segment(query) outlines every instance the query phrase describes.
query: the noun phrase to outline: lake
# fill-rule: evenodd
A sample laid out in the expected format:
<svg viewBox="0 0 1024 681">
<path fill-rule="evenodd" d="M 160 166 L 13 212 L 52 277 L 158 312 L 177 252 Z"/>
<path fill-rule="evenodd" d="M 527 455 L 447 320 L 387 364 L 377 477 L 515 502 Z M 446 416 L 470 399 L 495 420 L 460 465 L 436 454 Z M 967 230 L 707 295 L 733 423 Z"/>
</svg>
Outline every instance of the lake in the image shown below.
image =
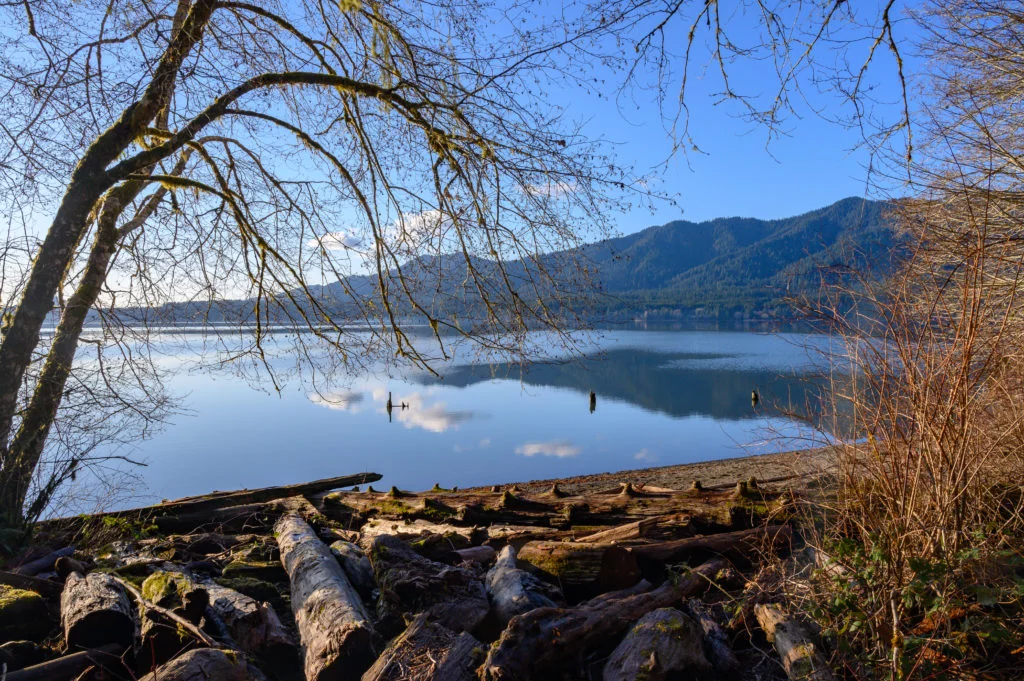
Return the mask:
<svg viewBox="0 0 1024 681">
<path fill-rule="evenodd" d="M 280 394 L 257 387 L 228 371 L 180 370 L 169 380 L 168 390 L 182 396 L 182 412 L 152 438 L 137 444 L 132 456 L 146 461 L 128 498 L 108 503 L 120 507 L 212 491 L 286 484 L 369 470 L 385 476 L 378 486 L 418 490 L 439 484 L 460 487 L 676 464 L 800 448 L 814 444 L 814 432 L 788 415 L 803 412 L 820 385 L 814 373 L 827 337 L 796 333 L 769 334 L 746 331 L 684 331 L 612 330 L 593 339 L 583 359 L 535 364 L 520 372 L 518 365 L 450 363 L 439 378 L 422 372 L 395 377 L 372 371 L 312 390 L 309 385 L 287 384 Z M 164 356 L 164 365 L 187 364 L 189 349 Z M 760 403 L 752 405 L 751 390 L 759 391 Z M 591 411 L 589 391 L 596 392 L 596 407 Z M 386 405 L 390 393 L 394 407 L 389 415 Z"/>
</svg>

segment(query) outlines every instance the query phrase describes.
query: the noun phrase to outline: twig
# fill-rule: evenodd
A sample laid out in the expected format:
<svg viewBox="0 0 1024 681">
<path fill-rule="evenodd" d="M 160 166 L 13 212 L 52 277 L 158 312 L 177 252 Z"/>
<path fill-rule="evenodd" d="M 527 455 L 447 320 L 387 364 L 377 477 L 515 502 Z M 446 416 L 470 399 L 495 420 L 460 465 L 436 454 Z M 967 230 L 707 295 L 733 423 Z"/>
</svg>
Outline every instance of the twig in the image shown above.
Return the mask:
<svg viewBox="0 0 1024 681">
<path fill-rule="evenodd" d="M 141 606 L 159 613 L 181 626 L 194 636 L 207 647 L 223 649 L 224 647 L 188 620 L 169 610 L 152 603 L 144 598 L 141 592 L 136 589 L 133 585 L 117 576 L 112 575 L 114 579 L 122 585 L 138 602 Z"/>
</svg>

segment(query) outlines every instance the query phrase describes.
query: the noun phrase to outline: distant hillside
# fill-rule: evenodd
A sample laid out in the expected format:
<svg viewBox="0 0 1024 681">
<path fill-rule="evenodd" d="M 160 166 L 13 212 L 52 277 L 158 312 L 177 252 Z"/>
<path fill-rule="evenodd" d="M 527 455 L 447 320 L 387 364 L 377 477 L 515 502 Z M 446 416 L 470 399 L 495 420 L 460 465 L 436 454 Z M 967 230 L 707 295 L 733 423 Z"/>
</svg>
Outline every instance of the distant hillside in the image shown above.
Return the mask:
<svg viewBox="0 0 1024 681">
<path fill-rule="evenodd" d="M 693 317 L 786 316 L 786 297 L 816 291 L 823 267 L 889 263 L 895 248 L 894 233 L 884 218 L 884 203 L 849 197 L 825 208 L 787 219 L 722 218 L 700 223 L 677 221 L 582 247 L 578 252 L 551 253 L 537 263 L 507 262 L 505 268 L 511 282 L 528 282 L 534 268 L 542 265 L 547 272 L 574 271 L 570 264 L 582 258 L 590 262 L 603 295 L 586 301 L 586 312 L 598 319 L 626 319 L 638 316 L 681 318 Z M 463 255 L 418 258 L 403 266 L 403 275 L 418 299 L 440 316 L 453 313 L 471 317 L 480 294 L 468 283 Z M 250 301 L 220 301 L 212 305 L 207 303 L 169 304 L 156 309 L 134 311 L 151 322 L 198 323 L 205 319 L 216 322 L 244 322 L 254 309 Z M 377 277 L 353 276 L 342 282 L 310 288 L 323 305 L 340 317 L 354 316 L 353 295 L 368 301 L 377 297 Z M 485 274 L 496 266 L 491 260 L 474 259 L 475 268 Z M 494 276 L 493 292 L 496 300 L 506 295 L 501 278 Z M 396 309 L 397 314 L 411 314 L 409 309 Z"/>
</svg>

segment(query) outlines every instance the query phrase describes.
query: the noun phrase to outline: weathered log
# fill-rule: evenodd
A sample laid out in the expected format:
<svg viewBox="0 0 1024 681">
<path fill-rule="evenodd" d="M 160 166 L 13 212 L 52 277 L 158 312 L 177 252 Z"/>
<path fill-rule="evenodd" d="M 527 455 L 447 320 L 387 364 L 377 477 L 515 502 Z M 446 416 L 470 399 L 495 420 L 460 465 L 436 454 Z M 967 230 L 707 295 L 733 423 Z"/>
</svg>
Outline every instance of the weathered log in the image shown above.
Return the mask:
<svg viewBox="0 0 1024 681">
<path fill-rule="evenodd" d="M 704 633 L 703 645 L 707 657 L 717 672 L 726 677 L 734 677 L 740 670 L 740 664 L 733 651 L 728 641 L 728 637 L 705 604 L 698 599 L 690 599 L 685 606 L 687 610 L 699 624 Z"/>
<path fill-rule="evenodd" d="M 74 572 L 66 579 L 60 602 L 61 618 L 68 649 L 95 648 L 108 644 L 119 644 L 123 649 L 132 645 L 135 629 L 134 612 L 127 594 L 119 581 L 111 575 L 93 572 L 85 576 Z"/>
<path fill-rule="evenodd" d="M 306 681 L 327 681 L 357 679 L 373 660 L 374 630 L 358 594 L 330 550 L 316 535 L 313 529 L 297 514 L 289 514 L 282 517 L 274 527 L 281 553 L 281 561 L 290 578 L 292 607 L 303 651 Z"/>
<path fill-rule="evenodd" d="M 135 599 L 142 608 L 154 611 L 169 619 L 193 635 L 196 640 L 209 647 L 218 647 L 216 641 L 180 614 L 151 602 L 146 599 L 139 590 L 130 583 L 122 579 L 115 577 L 114 579 Z"/>
<path fill-rule="evenodd" d="M 666 542 L 628 547 L 628 551 L 639 560 L 662 562 L 682 562 L 697 556 L 720 555 L 748 561 L 755 556 L 758 550 L 777 551 L 789 545 L 792 539 L 792 532 L 788 525 L 768 525 L 747 530 L 687 538 Z"/>
<path fill-rule="evenodd" d="M 542 607 L 557 607 L 557 601 L 564 600 L 557 588 L 542 581 L 532 574 L 517 567 L 515 549 L 511 546 L 506 546 L 499 554 L 494 566 L 488 572 L 486 578 L 487 590 L 499 625 L 503 629 L 514 616 Z"/>
<path fill-rule="evenodd" d="M 606 664 L 603 673 L 603 681 L 634 681 L 641 678 L 647 681 L 663 681 L 670 673 L 685 673 L 687 677 L 701 677 L 711 671 L 711 666 L 704 654 L 702 647 L 702 631 L 699 624 L 682 612 L 673 608 L 660 608 L 644 615 L 630 630 L 613 652 Z"/>
<path fill-rule="evenodd" d="M 552 671 L 563 665 L 573 664 L 583 651 L 618 635 L 632 623 L 654 609 L 674 605 L 706 587 L 713 575 L 727 564 L 717 558 L 702 565 L 675 582 L 669 581 L 651 591 L 616 598 L 607 596 L 572 608 L 539 608 L 513 618 L 489 652 L 486 661 L 478 673 L 482 681 L 507 681 L 552 678 Z"/>
<path fill-rule="evenodd" d="M 481 545 L 456 550 L 455 553 L 460 561 L 483 563 L 489 563 L 495 560 L 497 556 L 495 549 L 489 546 Z"/>
<path fill-rule="evenodd" d="M 330 551 L 338 561 L 352 585 L 366 598 L 376 587 L 372 564 L 361 548 L 353 543 L 339 540 L 334 542 L 330 546 Z"/>
<path fill-rule="evenodd" d="M 161 515 L 151 520 L 162 533 L 180 532 L 191 532 L 204 528 L 216 528 L 225 532 L 239 532 L 270 528 L 283 512 L 275 502 L 267 502 L 224 507 L 210 511 L 202 511 Z"/>
<path fill-rule="evenodd" d="M 190 577 L 180 572 L 162 571 L 151 574 L 141 585 L 141 593 L 144 600 L 160 609 L 143 606 L 140 611 L 141 626 L 140 630 L 142 643 L 139 664 L 140 671 L 148 671 L 156 668 L 184 651 L 194 647 L 195 637 L 164 613 L 169 611 L 195 625 L 199 624 L 209 602 L 209 594 Z"/>
<path fill-rule="evenodd" d="M 19 670 L 6 673 L 6 681 L 69 681 L 78 677 L 82 672 L 91 667 L 96 666 L 105 667 L 114 670 L 125 670 L 120 656 L 124 648 L 116 644 L 109 644 L 93 649 L 80 651 Z"/>
<path fill-rule="evenodd" d="M 209 606 L 216 614 L 233 640 L 242 651 L 255 655 L 281 655 L 292 649 L 294 643 L 271 607 L 239 592 L 221 585 L 211 580 L 205 580 L 200 585 L 209 593 Z"/>
<path fill-rule="evenodd" d="M 74 546 L 69 546 L 49 553 L 42 557 L 27 562 L 17 566 L 11 570 L 13 573 L 25 576 L 34 576 L 41 573 L 52 571 L 55 563 L 59 558 L 72 555 L 76 550 Z"/>
<path fill-rule="evenodd" d="M 77 572 L 83 574 L 87 573 L 88 571 L 85 565 L 79 561 L 69 556 L 61 556 L 55 562 L 53 568 L 59 579 L 64 580 L 72 573 Z"/>
<path fill-rule="evenodd" d="M 777 604 L 757 604 L 754 608 L 755 617 L 770 642 L 774 643 L 787 676 L 793 681 L 834 681 L 834 676 L 819 648 L 815 642 L 815 638 L 804 624 L 789 615 Z"/>
<path fill-rule="evenodd" d="M 199 681 L 203 680 L 232 681 L 250 681 L 254 678 L 243 656 L 233 652 L 207 648 L 202 648 L 189 651 L 163 665 L 152 672 L 142 677 L 139 681 Z"/>
<path fill-rule="evenodd" d="M 689 516 L 681 514 L 673 514 L 646 518 L 589 534 L 574 541 L 583 543 L 619 542 L 652 538 L 661 539 L 669 539 L 692 535 L 694 531 Z"/>
<path fill-rule="evenodd" d="M 63 585 L 57 582 L 13 573 L 0 571 L 0 585 L 5 585 L 20 589 L 33 591 L 45 597 L 50 598 L 59 597 L 63 589 Z"/>
<path fill-rule="evenodd" d="M 380 593 L 378 610 L 382 619 L 390 625 L 396 625 L 401 615 L 410 615 L 426 612 L 436 617 L 441 624 L 456 631 L 473 631 L 484 619 L 490 610 L 483 582 L 471 570 L 439 563 L 420 556 L 401 540 L 387 535 L 376 537 L 370 550 L 370 556 Z"/>
<path fill-rule="evenodd" d="M 539 541 L 526 543 L 518 552 L 518 559 L 535 567 L 541 575 L 559 584 L 566 596 L 577 600 L 611 590 L 625 588 L 639 581 L 641 574 L 635 558 L 624 548 L 612 543 L 589 543 Z"/>
<path fill-rule="evenodd" d="M 360 529 L 361 536 L 360 543 L 363 547 L 368 548 L 375 537 L 385 535 L 395 536 L 406 541 L 426 535 L 433 534 L 444 536 L 450 540 L 453 549 L 463 548 L 484 541 L 487 537 L 486 531 L 480 528 L 470 527 L 462 527 L 447 523 L 436 523 L 421 519 L 410 520 L 374 518 L 365 523 Z"/>
<path fill-rule="evenodd" d="M 392 642 L 363 676 L 361 681 L 475 681 L 474 671 L 480 660 L 484 646 L 465 631 L 459 634 L 433 620 L 425 613 L 420 613 L 412 622 L 405 631 Z"/>
</svg>

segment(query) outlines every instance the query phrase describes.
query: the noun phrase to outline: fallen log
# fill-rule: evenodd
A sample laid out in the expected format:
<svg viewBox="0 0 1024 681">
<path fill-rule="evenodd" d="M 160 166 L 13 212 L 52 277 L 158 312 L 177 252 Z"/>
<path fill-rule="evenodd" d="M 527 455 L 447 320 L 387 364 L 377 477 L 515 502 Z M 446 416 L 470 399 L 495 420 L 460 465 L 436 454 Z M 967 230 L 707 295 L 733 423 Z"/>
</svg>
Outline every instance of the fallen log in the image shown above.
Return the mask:
<svg viewBox="0 0 1024 681">
<path fill-rule="evenodd" d="M 662 681 L 670 674 L 684 674 L 688 677 L 703 677 L 711 671 L 711 664 L 707 661 L 702 648 L 702 631 L 699 624 L 682 612 L 673 608 L 659 608 L 644 615 L 630 630 L 613 652 L 605 666 L 603 673 L 603 681 L 634 681 L 639 678 L 648 681 Z"/>
<path fill-rule="evenodd" d="M 702 628 L 704 635 L 703 645 L 707 657 L 716 671 L 722 675 L 730 678 L 736 676 L 740 670 L 740 664 L 729 644 L 727 636 L 704 603 L 698 599 L 692 599 L 687 602 L 686 608 Z"/>
<path fill-rule="evenodd" d="M 662 516 L 657 517 L 647 518 L 604 530 L 576 539 L 580 543 L 594 543 L 617 542 L 646 538 L 654 534 L 660 525 L 674 521 L 678 522 L 680 517 Z"/>
<path fill-rule="evenodd" d="M 339 540 L 330 544 L 330 551 L 338 561 L 352 585 L 366 598 L 376 587 L 372 565 L 369 559 L 360 547 L 353 543 Z"/>
<path fill-rule="evenodd" d="M 789 615 L 778 604 L 758 604 L 753 607 L 755 615 L 769 642 L 773 642 L 787 676 L 793 681 L 834 681 L 835 678 L 825 658 L 814 641 L 814 637 L 805 625 Z"/>
<path fill-rule="evenodd" d="M 495 560 L 497 556 L 495 549 L 489 546 L 480 545 L 456 550 L 455 553 L 460 561 L 483 563 L 489 563 Z"/>
<path fill-rule="evenodd" d="M 179 572 L 159 571 L 148 576 L 141 586 L 141 593 L 146 602 L 153 604 L 161 609 L 142 606 L 140 610 L 141 625 L 140 630 L 142 644 L 138 662 L 140 671 L 150 671 L 194 646 L 195 637 L 164 613 L 168 611 L 183 618 L 195 626 L 199 624 L 209 603 L 209 594 L 189 576 Z"/>
<path fill-rule="evenodd" d="M 44 556 L 14 567 L 11 572 L 21 575 L 30 577 L 42 573 L 52 571 L 56 562 L 59 558 L 72 555 L 76 549 L 74 546 L 68 546 L 63 548 L 49 553 Z"/>
<path fill-rule="evenodd" d="M 789 545 L 792 539 L 792 530 L 787 525 L 768 525 L 751 529 L 704 536 L 700 536 L 652 544 L 632 546 L 625 549 L 639 560 L 662 563 L 667 562 L 682 562 L 697 556 L 719 555 L 741 560 L 748 560 L 760 550 L 777 551 Z"/>
<path fill-rule="evenodd" d="M 124 649 L 132 644 L 135 631 L 134 611 L 121 582 L 111 575 L 95 572 L 84 576 L 79 573 L 73 573 L 66 579 L 60 602 L 61 620 L 68 649 L 95 648 L 109 644 L 118 644 Z"/>
<path fill-rule="evenodd" d="M 371 622 L 357 592 L 328 548 L 302 518 L 295 514 L 287 514 L 278 521 L 275 528 L 282 564 L 289 576 L 291 587 L 291 601 L 303 652 L 306 681 L 327 681 L 357 679 L 372 661 L 375 635 Z"/>
<path fill-rule="evenodd" d="M 221 585 L 211 580 L 201 582 L 201 586 L 209 593 L 209 606 L 216 614 L 233 640 L 242 651 L 255 655 L 279 656 L 285 654 L 292 649 L 294 644 L 277 615 L 271 607 L 239 592 Z"/>
<path fill-rule="evenodd" d="M 675 582 L 669 581 L 651 591 L 617 598 L 609 594 L 598 600 L 583 603 L 574 608 L 539 608 L 513 618 L 501 635 L 497 643 L 491 646 L 486 660 L 478 673 L 482 681 L 524 681 L 541 678 L 553 678 L 553 669 L 576 662 L 585 650 L 612 638 L 652 610 L 678 604 L 680 600 L 700 591 L 708 585 L 709 579 L 726 565 L 725 560 L 710 560 Z"/>
<path fill-rule="evenodd" d="M 115 670 L 125 670 L 121 657 L 124 648 L 116 644 L 108 644 L 97 648 L 77 652 L 15 671 L 7 672 L 5 677 L 6 681 L 70 681 L 77 678 L 83 672 L 94 665 Z"/>
<path fill-rule="evenodd" d="M 268 502 L 225 507 L 209 511 L 202 511 L 158 516 L 151 520 L 161 533 L 188 533 L 204 528 L 216 528 L 225 532 L 235 532 L 250 531 L 269 528 L 283 512 L 274 501 Z"/>
<path fill-rule="evenodd" d="M 190 633 L 200 642 L 204 645 L 213 648 L 219 647 L 217 642 L 187 619 L 181 615 L 147 600 L 140 591 L 127 581 L 114 577 L 117 582 L 135 599 L 142 608 L 155 611 L 172 621 Z"/>
<path fill-rule="evenodd" d="M 44 579 L 7 572 L 0 571 L 0 585 L 5 585 L 20 589 L 33 591 L 47 598 L 58 598 L 63 590 L 63 585 L 57 582 Z"/>
<path fill-rule="evenodd" d="M 436 617 L 441 624 L 455 631 L 473 631 L 488 615 L 489 605 L 483 583 L 473 572 L 465 568 L 452 566 L 427 559 L 414 552 L 408 545 L 395 537 L 384 535 L 375 538 L 370 550 L 370 557 L 380 592 L 379 616 L 390 625 L 396 625 L 402 616 L 426 612 Z"/>
<path fill-rule="evenodd" d="M 139 681 L 197 681 L 207 679 L 221 681 L 251 681 L 259 676 L 251 674 L 250 669 L 243 656 L 229 651 L 205 648 L 189 651 L 161 666 L 152 672 L 142 677 Z"/>
<path fill-rule="evenodd" d="M 361 681 L 475 681 L 475 669 L 479 662 L 478 656 L 483 648 L 482 644 L 466 632 L 458 634 L 430 618 L 426 613 L 420 613 L 412 622 L 405 631 L 392 642 L 363 676 Z"/>
<path fill-rule="evenodd" d="M 557 588 L 544 582 L 532 574 L 517 567 L 515 548 L 507 545 L 499 554 L 494 566 L 488 572 L 486 576 L 487 591 L 500 627 L 504 628 L 514 616 L 542 607 L 557 607 L 556 601 L 563 601 L 562 595 Z"/>
<path fill-rule="evenodd" d="M 593 596 L 599 593 L 625 588 L 639 581 L 641 574 L 635 557 L 624 548 L 612 543 L 593 543 L 536 541 L 525 544 L 518 552 L 518 559 L 533 566 L 546 578 L 558 584 L 567 597 L 576 600 Z"/>
</svg>

